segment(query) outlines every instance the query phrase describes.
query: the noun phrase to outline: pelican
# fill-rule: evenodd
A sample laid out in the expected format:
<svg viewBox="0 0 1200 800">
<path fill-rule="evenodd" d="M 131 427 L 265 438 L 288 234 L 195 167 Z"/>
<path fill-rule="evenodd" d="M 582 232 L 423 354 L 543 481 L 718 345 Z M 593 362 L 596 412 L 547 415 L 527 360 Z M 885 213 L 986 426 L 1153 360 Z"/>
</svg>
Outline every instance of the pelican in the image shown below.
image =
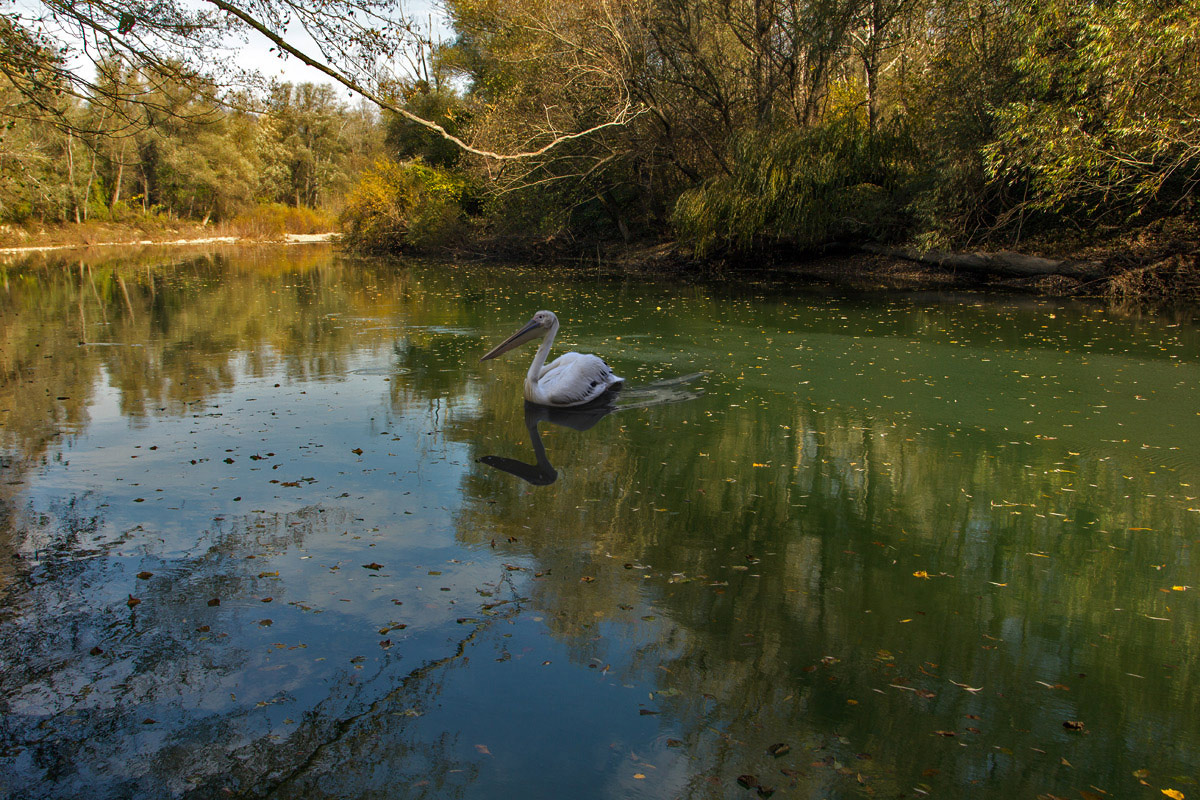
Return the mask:
<svg viewBox="0 0 1200 800">
<path fill-rule="evenodd" d="M 559 322 L 554 312 L 543 310 L 537 312 L 527 324 L 482 357 L 481 361 L 490 359 L 529 341 L 544 337 L 524 381 L 524 396 L 529 402 L 548 407 L 572 407 L 586 404 L 602 396 L 610 389 L 621 385 L 624 379 L 615 375 L 610 367 L 597 355 L 568 352 L 546 365 L 546 360 L 559 327 Z"/>
</svg>

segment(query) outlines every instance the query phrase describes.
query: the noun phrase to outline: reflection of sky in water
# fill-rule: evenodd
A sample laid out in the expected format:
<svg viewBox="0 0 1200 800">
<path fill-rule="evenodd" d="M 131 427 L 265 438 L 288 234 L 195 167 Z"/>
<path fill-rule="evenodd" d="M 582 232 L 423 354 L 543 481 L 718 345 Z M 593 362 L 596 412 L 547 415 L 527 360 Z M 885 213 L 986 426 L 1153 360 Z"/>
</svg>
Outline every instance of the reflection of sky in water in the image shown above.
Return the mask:
<svg viewBox="0 0 1200 800">
<path fill-rule="evenodd" d="M 1200 490 L 1196 327 L 1164 319 L 1120 320 L 1084 306 L 822 297 L 790 293 L 722 298 L 700 287 L 629 286 L 586 280 L 538 289 L 529 272 L 317 266 L 293 274 L 230 273 L 144 292 L 130 275 L 132 303 L 87 310 L 88 330 L 130 347 L 78 347 L 72 330 L 51 359 L 18 353 L 19 325 L 7 340 L 22 377 L 55 360 L 81 382 L 48 383 L 42 395 L 87 398 L 61 438 L 19 460 L 30 408 L 5 410 L 9 452 L 0 635 L 3 697 L 0 760 L 18 797 L 213 795 L 479 797 L 746 796 L 739 774 L 801 797 L 954 793 L 978 779 L 981 797 L 1139 791 L 1133 771 L 1147 768 L 1155 791 L 1198 769 L 1200 711 L 1190 685 L 1200 642 Z M 612 413 L 580 425 L 546 419 L 536 428 L 558 479 L 541 487 L 489 466 L 484 456 L 533 461 L 520 384 L 532 347 L 479 366 L 478 357 L 539 306 L 561 309 L 563 349 L 601 352 L 631 383 Z M 71 295 L 71 276 L 42 277 L 66 299 L 56 320 L 50 301 L 6 299 L 6 325 L 46 311 L 45 347 L 101 292 Z M 1068 718 L 1087 722 L 1084 737 L 1062 728 Z"/>
</svg>

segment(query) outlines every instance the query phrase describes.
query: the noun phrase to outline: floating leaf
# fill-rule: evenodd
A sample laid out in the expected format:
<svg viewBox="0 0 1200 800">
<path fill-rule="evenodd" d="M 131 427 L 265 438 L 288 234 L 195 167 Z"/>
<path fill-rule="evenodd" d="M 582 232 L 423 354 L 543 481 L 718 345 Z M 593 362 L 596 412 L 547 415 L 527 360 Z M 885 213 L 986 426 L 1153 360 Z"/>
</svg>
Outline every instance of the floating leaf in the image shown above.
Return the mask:
<svg viewBox="0 0 1200 800">
<path fill-rule="evenodd" d="M 382 569 L 384 565 L 374 562 L 362 565 L 364 569 L 365 568 L 371 570 L 377 570 Z"/>
<path fill-rule="evenodd" d="M 1173 789 L 1162 789 L 1162 794 L 1174 800 L 1184 800 L 1185 796 L 1183 792 Z"/>
<path fill-rule="evenodd" d="M 140 599 L 136 598 L 131 595 L 129 595 L 126 603 L 128 607 L 132 608 L 138 605 L 142 602 Z"/>
<path fill-rule="evenodd" d="M 362 455 L 364 451 L 360 448 L 355 448 L 350 451 L 356 455 Z"/>
<path fill-rule="evenodd" d="M 1085 726 L 1082 721 L 1072 720 L 1062 722 L 1064 728 L 1068 730 L 1078 731 L 1083 730 Z"/>
<path fill-rule="evenodd" d="M 146 580 L 152 577 L 154 573 L 147 571 L 142 572 L 138 573 L 137 577 L 142 580 Z"/>
<path fill-rule="evenodd" d="M 213 607 L 219 606 L 221 602 L 219 598 L 213 598 L 207 601 L 208 606 Z"/>
<path fill-rule="evenodd" d="M 790 744 L 782 743 L 771 744 L 767 749 L 767 753 L 773 757 L 778 758 L 790 752 Z"/>
<path fill-rule="evenodd" d="M 491 755 L 490 751 L 486 745 L 482 744 L 477 744 L 473 747 L 481 754 L 486 755 Z"/>
<path fill-rule="evenodd" d="M 755 788 L 759 786 L 759 782 L 756 776 L 751 774 L 744 774 L 737 777 L 738 784 L 745 788 L 750 789 Z"/>
</svg>

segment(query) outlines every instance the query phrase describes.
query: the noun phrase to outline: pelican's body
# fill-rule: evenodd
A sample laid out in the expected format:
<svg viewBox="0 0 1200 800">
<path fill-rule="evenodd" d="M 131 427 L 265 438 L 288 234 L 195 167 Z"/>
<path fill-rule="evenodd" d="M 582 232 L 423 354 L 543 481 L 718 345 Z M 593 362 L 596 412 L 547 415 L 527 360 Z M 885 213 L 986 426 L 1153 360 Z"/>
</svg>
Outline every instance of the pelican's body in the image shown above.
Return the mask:
<svg viewBox="0 0 1200 800">
<path fill-rule="evenodd" d="M 602 359 L 595 355 L 570 352 L 564 354 L 547 364 L 547 358 L 560 325 L 556 315 L 549 311 L 538 311 L 526 325 L 484 356 L 481 360 L 493 358 L 528 341 L 541 337 L 542 342 L 527 373 L 524 384 L 524 398 L 530 402 L 549 407 L 570 407 L 583 405 L 592 402 L 623 382 Z"/>
</svg>

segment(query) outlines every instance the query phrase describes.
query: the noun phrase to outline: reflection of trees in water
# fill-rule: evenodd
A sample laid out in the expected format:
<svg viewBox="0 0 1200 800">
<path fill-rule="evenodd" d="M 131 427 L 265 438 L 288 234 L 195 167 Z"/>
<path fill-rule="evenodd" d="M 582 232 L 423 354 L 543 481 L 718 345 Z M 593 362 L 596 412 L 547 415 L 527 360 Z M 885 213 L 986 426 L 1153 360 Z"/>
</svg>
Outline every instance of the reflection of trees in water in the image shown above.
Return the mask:
<svg viewBox="0 0 1200 800">
<path fill-rule="evenodd" d="M 0 623 L 0 686 L 5 712 L 0 723 L 0 759 L 8 773 L 4 789 L 26 797 L 224 796 L 227 788 L 239 796 L 389 796 L 397 782 L 417 785 L 413 796 L 443 797 L 473 769 L 449 756 L 450 740 L 421 743 L 405 739 L 409 713 L 434 703 L 446 671 L 480 633 L 506 612 L 461 628 L 463 637 L 449 656 L 415 669 L 401 667 L 400 659 L 383 659 L 374 673 L 335 668 L 324 677 L 298 662 L 272 674 L 268 695 L 256 703 L 251 693 L 263 690 L 247 672 L 264 668 L 250 638 L 234 629 L 255 626 L 256 602 L 270 586 L 260 573 L 262 555 L 302 547 L 306 538 L 324 536 L 351 523 L 352 511 L 316 508 L 241 518 L 207 532 L 190 555 L 172 559 L 144 551 L 135 559 L 121 558 L 126 536 L 100 540 L 102 512 L 95 498 L 81 498 L 22 518 L 14 528 L 31 560 L 21 565 L 4 599 L 9 612 Z M 388 764 L 383 772 L 346 770 L 351 763 Z M 154 575 L 140 578 L 125 573 L 148 568 Z"/>
<path fill-rule="evenodd" d="M 539 489 L 493 469 L 476 469 L 465 478 L 466 505 L 457 523 L 461 540 L 530 556 L 546 578 L 527 590 L 550 630 L 571 645 L 574 660 L 605 659 L 605 642 L 624 638 L 643 643 L 627 669 L 658 688 L 662 712 L 682 733 L 700 795 L 713 775 L 726 790 L 739 774 L 797 764 L 764 756 L 766 745 L 786 739 L 798 750 L 793 762 L 806 764 L 829 755 L 879 788 L 906 790 L 934 767 L 954 786 L 986 776 L 959 743 L 992 748 L 992 767 L 1033 790 L 1065 781 L 1056 758 L 1030 765 L 1008 751 L 1070 747 L 1060 723 L 1074 717 L 1105 720 L 1071 761 L 1100 786 L 1125 784 L 1117 765 L 1161 757 L 1138 733 L 1161 726 L 1172 740 L 1193 735 L 1200 704 L 1185 688 L 1200 666 L 1200 630 L 1145 619 L 1163 615 L 1160 593 L 1147 587 L 1147 570 L 1178 555 L 1178 541 L 1125 533 L 1138 526 L 1195 537 L 1195 514 L 1177 493 L 1179 475 L 1149 472 L 1130 476 L 1120 459 L 1080 458 L 1061 447 L 1015 443 L 980 432 L 920 427 L 859 412 L 797 407 L 791 419 L 729 411 L 718 425 L 687 431 L 669 412 L 610 417 L 586 434 L 552 429 L 545 442 L 552 463 L 569 478 Z M 519 398 L 484 390 L 482 418 L 455 436 L 473 443 L 476 457 L 521 439 Z M 797 778 L 816 793 L 837 771 L 808 768 Z M 1046 689 L 1048 704 L 1027 700 L 1039 681 L 1072 689 Z M 946 718 L 959 721 L 954 739 L 934 736 Z M 935 741 L 914 759 L 914 735 Z M 1130 684 L 1129 673 L 1157 677 Z M 971 693 L 951 681 L 986 690 Z M 654 622 L 638 620 L 650 607 Z"/>
</svg>

